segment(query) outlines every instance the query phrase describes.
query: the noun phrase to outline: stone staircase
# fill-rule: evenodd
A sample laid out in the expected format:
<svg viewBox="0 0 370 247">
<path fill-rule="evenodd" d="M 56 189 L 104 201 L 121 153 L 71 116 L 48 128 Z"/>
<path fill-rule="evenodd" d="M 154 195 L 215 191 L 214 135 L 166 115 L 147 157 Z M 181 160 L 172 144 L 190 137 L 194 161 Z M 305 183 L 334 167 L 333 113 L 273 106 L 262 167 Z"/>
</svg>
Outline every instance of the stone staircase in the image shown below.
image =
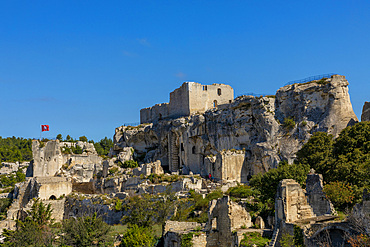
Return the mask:
<svg viewBox="0 0 370 247">
<path fill-rule="evenodd" d="M 26 195 L 26 191 L 30 180 L 28 178 L 26 181 L 21 183 L 17 184 L 14 192 L 13 195 L 14 196 L 13 201 L 7 212 L 7 218 L 1 221 L 0 222 L 0 234 L 2 233 L 3 229 L 7 229 L 14 230 L 16 225 L 16 221 L 19 210 L 23 208 L 22 203 L 23 203 L 23 199 Z"/>
<path fill-rule="evenodd" d="M 272 238 L 270 241 L 268 246 L 271 247 L 275 247 L 276 243 L 279 233 L 279 229 L 280 228 L 276 227 L 273 233 Z"/>
</svg>

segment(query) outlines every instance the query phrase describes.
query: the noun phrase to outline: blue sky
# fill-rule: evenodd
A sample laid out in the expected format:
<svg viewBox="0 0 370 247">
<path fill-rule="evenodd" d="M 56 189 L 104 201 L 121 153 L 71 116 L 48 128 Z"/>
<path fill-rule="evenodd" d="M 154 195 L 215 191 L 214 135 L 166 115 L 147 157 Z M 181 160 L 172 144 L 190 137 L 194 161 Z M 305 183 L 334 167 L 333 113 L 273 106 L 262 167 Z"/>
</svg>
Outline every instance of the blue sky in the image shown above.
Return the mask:
<svg viewBox="0 0 370 247">
<path fill-rule="evenodd" d="M 250 92 L 273 94 L 288 81 L 326 73 L 338 73 L 346 76 L 349 81 L 351 99 L 356 115 L 360 118 L 363 103 L 370 100 L 369 68 L 370 64 L 370 1 L 246 1 L 152 1 L 49 1 L 0 1 L 0 137 L 14 136 L 36 138 L 40 136 L 40 124 L 50 124 L 50 132 L 44 132 L 43 137 L 54 137 L 59 133 L 77 138 L 83 135 L 95 140 L 113 136 L 115 128 L 126 123 L 139 122 L 139 110 L 157 103 L 168 102 L 169 93 L 186 81 L 195 81 L 203 84 L 226 83 L 233 87 L 236 95 Z"/>
</svg>

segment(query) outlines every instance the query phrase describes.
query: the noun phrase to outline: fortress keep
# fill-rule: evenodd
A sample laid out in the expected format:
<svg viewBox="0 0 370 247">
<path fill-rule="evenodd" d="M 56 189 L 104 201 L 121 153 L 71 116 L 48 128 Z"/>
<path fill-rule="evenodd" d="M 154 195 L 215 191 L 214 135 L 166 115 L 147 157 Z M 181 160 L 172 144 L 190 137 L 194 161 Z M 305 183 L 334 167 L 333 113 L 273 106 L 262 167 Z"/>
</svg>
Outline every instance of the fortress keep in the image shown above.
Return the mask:
<svg viewBox="0 0 370 247">
<path fill-rule="evenodd" d="M 156 122 L 162 119 L 169 118 L 176 118 L 184 116 L 188 116 L 195 113 L 204 113 L 206 110 L 217 107 L 224 104 L 228 104 L 232 102 L 234 98 L 233 88 L 231 86 L 223 84 L 201 85 L 200 83 L 190 82 L 185 82 L 178 88 L 170 93 L 170 102 L 168 103 L 157 104 L 151 107 L 142 109 L 140 111 L 140 123 L 147 123 Z"/>
</svg>

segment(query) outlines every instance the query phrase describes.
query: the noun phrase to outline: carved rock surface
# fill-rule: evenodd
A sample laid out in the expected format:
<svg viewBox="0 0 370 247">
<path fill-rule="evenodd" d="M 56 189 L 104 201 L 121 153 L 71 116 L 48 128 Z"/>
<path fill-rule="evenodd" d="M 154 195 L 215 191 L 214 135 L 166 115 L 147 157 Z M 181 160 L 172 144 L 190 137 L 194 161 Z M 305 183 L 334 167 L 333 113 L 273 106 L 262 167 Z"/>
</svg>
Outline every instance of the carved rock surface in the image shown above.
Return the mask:
<svg viewBox="0 0 370 247">
<path fill-rule="evenodd" d="M 114 137 L 114 150 L 117 155 L 126 147 L 133 147 L 137 156 L 148 157 L 149 152 L 151 160 L 160 160 L 163 167 L 173 172 L 181 171 L 186 174 L 191 172 L 207 176 L 211 174 L 216 180 L 234 180 L 240 182 L 246 182 L 250 176 L 276 168 L 280 161 L 286 160 L 291 164 L 295 158 L 295 154 L 315 131 L 325 131 L 337 137 L 342 129 L 358 121 L 353 111 L 348 92 L 348 82 L 344 76 L 334 75 L 329 79 L 285 86 L 279 89 L 275 95 L 263 97 L 243 96 L 237 98 L 231 103 L 211 109 L 202 114 L 197 114 L 176 119 L 165 119 L 154 124 L 143 124 L 136 127 L 122 126 L 116 129 Z M 227 149 L 236 155 L 222 155 Z M 232 174 L 237 162 L 238 175 Z"/>
</svg>

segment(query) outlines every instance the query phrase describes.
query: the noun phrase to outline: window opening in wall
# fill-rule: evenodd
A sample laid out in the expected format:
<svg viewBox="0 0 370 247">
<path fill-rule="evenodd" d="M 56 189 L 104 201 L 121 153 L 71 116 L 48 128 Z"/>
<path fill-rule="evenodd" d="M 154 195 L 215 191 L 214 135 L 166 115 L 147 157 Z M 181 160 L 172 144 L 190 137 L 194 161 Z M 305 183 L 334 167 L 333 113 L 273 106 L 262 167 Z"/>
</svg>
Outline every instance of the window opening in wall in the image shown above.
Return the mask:
<svg viewBox="0 0 370 247">
<path fill-rule="evenodd" d="M 229 100 L 229 103 L 232 103 L 232 100 Z"/>
<path fill-rule="evenodd" d="M 162 120 L 162 115 L 163 114 L 159 113 L 159 120 Z"/>
<path fill-rule="evenodd" d="M 207 86 L 203 86 L 203 91 L 207 91 Z"/>
<path fill-rule="evenodd" d="M 194 145 L 192 148 L 192 154 L 195 154 L 196 149 Z"/>
<path fill-rule="evenodd" d="M 57 199 L 55 195 L 51 195 L 49 199 L 50 200 L 56 200 Z"/>
<path fill-rule="evenodd" d="M 221 90 L 222 89 L 218 88 L 217 92 L 220 97 L 221 94 Z"/>
<path fill-rule="evenodd" d="M 184 146 L 182 142 L 181 145 L 181 151 L 184 151 Z"/>
<path fill-rule="evenodd" d="M 216 99 L 213 103 L 213 107 L 217 107 L 217 102 Z"/>
</svg>

